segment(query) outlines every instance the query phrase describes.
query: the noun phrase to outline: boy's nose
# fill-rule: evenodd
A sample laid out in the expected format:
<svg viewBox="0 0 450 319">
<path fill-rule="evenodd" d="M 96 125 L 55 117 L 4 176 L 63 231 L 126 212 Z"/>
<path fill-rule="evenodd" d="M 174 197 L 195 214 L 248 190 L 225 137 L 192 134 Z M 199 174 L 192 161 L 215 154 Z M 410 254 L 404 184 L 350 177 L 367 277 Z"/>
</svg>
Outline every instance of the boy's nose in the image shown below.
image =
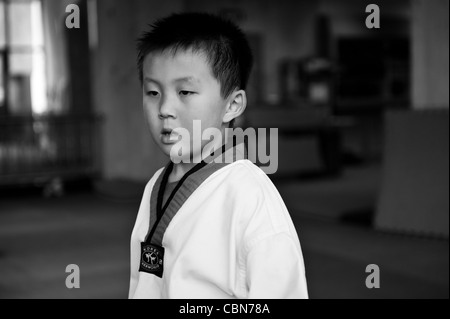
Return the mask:
<svg viewBox="0 0 450 319">
<path fill-rule="evenodd" d="M 158 115 L 159 119 L 164 120 L 162 119 L 170 118 L 170 117 L 174 118 L 176 117 L 172 115 L 159 113 Z"/>
<path fill-rule="evenodd" d="M 176 118 L 176 115 L 174 105 L 168 98 L 166 98 L 162 100 L 161 103 L 159 110 L 159 118 L 162 119 L 172 117 L 172 118 Z"/>
</svg>

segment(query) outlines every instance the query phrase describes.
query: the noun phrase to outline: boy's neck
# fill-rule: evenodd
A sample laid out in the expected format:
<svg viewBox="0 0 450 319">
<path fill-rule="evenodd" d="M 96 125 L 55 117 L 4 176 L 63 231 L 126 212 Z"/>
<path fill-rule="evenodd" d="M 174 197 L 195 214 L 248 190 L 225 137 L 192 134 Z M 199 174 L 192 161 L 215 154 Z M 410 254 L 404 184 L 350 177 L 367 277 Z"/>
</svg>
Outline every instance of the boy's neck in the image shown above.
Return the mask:
<svg viewBox="0 0 450 319">
<path fill-rule="evenodd" d="M 177 164 L 174 164 L 173 168 L 169 176 L 168 181 L 170 183 L 179 182 L 186 173 L 196 165 L 196 163 L 185 163 L 181 162 Z"/>
<path fill-rule="evenodd" d="M 169 176 L 168 181 L 170 183 L 177 182 L 182 179 L 185 174 L 196 165 L 196 164 L 201 162 L 200 158 L 196 158 L 194 161 L 194 159 L 189 163 L 185 163 L 181 162 L 177 164 L 174 163 L 174 165 L 172 171 Z M 220 148 L 223 144 L 226 141 L 223 139 L 221 140 L 216 141 L 214 148 L 216 150 Z M 203 153 L 202 151 L 202 155 L 199 155 L 203 161 Z"/>
</svg>

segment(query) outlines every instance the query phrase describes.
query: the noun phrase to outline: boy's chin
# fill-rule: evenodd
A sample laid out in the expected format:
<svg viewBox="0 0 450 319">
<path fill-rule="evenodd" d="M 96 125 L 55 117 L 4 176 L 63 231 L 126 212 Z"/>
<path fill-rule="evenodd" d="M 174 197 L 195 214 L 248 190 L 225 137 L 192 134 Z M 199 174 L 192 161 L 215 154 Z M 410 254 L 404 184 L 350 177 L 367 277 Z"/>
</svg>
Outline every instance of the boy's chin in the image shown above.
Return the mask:
<svg viewBox="0 0 450 319">
<path fill-rule="evenodd" d="M 175 154 L 171 154 L 172 149 L 174 146 L 174 144 L 170 144 L 158 143 L 159 146 L 161 150 L 164 154 L 165 155 L 171 159 L 171 161 L 174 161 L 178 163 L 181 161 L 184 162 L 189 162 L 190 155 L 189 154 L 185 156 L 180 156 Z"/>
<path fill-rule="evenodd" d="M 171 152 L 173 145 L 168 146 L 164 144 L 162 149 L 165 155 L 167 155 L 170 159 L 170 160 L 176 164 L 182 163 L 187 164 L 195 164 L 200 163 L 202 159 L 201 152 L 199 151 L 193 153 L 192 151 L 186 154 L 181 154 L 176 152 L 177 148 L 173 151 L 172 155 Z"/>
<path fill-rule="evenodd" d="M 161 150 L 165 155 L 170 157 L 170 153 L 173 146 L 174 145 L 170 145 L 159 143 L 158 143 Z"/>
</svg>

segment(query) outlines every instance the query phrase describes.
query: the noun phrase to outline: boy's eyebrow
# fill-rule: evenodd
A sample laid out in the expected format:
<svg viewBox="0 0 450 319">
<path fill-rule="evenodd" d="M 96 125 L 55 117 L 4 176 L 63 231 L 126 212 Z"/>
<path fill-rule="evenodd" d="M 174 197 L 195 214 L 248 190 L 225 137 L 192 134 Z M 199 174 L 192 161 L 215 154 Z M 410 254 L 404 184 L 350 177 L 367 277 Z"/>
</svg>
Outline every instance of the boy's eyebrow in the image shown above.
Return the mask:
<svg viewBox="0 0 450 319">
<path fill-rule="evenodd" d="M 200 81 L 195 78 L 191 76 L 186 76 L 188 77 L 184 77 L 173 80 L 173 82 L 192 82 L 197 83 Z"/>
<path fill-rule="evenodd" d="M 183 77 L 175 79 L 171 82 L 175 83 L 184 82 L 199 83 L 200 81 L 194 77 L 190 76 L 185 76 L 187 77 Z M 155 79 L 149 77 L 145 77 L 144 80 L 146 82 L 154 82 L 159 84 L 159 81 Z"/>
</svg>

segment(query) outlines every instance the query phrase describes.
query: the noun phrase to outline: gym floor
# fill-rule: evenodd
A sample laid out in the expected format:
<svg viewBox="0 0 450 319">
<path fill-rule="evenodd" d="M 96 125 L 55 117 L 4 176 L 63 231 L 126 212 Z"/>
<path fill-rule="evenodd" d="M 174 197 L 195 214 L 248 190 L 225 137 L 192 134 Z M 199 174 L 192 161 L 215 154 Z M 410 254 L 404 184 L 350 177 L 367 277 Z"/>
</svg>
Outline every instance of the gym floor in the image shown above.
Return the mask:
<svg viewBox="0 0 450 319">
<path fill-rule="evenodd" d="M 129 240 L 139 204 L 139 194 L 143 186 L 124 182 L 109 186 L 108 191 L 68 189 L 62 197 L 44 198 L 37 192 L 0 197 L 0 298 L 127 298 L 129 279 Z M 385 233 L 373 230 L 370 223 L 370 207 L 373 208 L 378 180 L 376 168 L 369 168 L 346 173 L 337 180 L 312 181 L 308 182 L 275 181 L 289 209 L 301 241 L 305 261 L 310 298 L 449 298 L 449 240 Z M 80 289 L 67 289 L 65 283 L 67 275 L 66 266 L 70 264 L 77 264 L 80 268 Z M 370 264 L 377 264 L 380 269 L 380 289 L 368 289 L 365 284 L 367 275 L 366 266 Z M 329 197 L 318 200 L 314 195 L 316 190 Z M 112 197 L 115 188 L 118 195 L 125 188 L 128 193 Z"/>
</svg>

